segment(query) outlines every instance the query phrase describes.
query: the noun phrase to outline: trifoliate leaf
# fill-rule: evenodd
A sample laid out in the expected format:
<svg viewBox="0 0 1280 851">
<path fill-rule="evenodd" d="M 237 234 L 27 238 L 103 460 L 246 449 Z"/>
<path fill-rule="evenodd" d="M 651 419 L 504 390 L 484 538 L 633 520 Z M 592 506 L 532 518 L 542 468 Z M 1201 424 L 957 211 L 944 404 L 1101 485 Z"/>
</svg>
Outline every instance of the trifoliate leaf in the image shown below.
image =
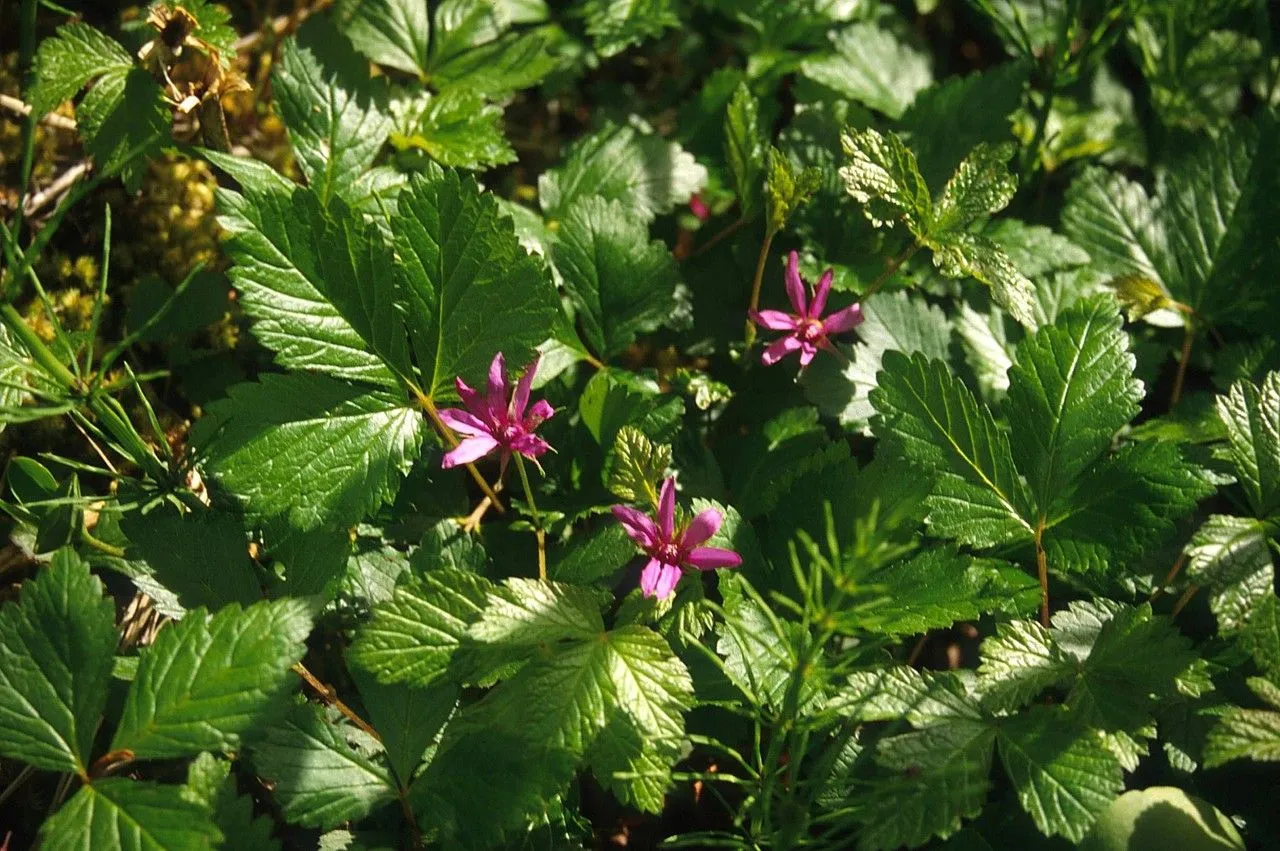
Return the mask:
<svg viewBox="0 0 1280 851">
<path fill-rule="evenodd" d="M 85 785 L 41 827 L 41 848 L 53 851 L 70 851 L 87 848 L 105 851 L 198 851 L 218 846 L 224 838 L 213 822 L 209 807 L 184 797 L 183 787 L 109 776 Z"/>
<path fill-rule="evenodd" d="M 1016 710 L 1026 705 L 1047 688 L 1067 680 L 1074 672 L 1074 661 L 1062 650 L 1048 630 L 1035 621 L 1015 621 L 998 625 L 996 634 L 982 642 L 978 682 L 984 704 L 995 710 Z"/>
<path fill-rule="evenodd" d="M 891 31 L 869 23 L 856 23 L 843 29 L 834 37 L 831 51 L 808 57 L 801 62 L 800 70 L 804 76 L 840 94 L 895 119 L 900 117 L 921 90 L 934 82 L 928 57 L 904 43 Z"/>
<path fill-rule="evenodd" d="M 706 183 L 707 171 L 678 145 L 652 133 L 644 133 L 632 126 L 611 124 L 577 142 L 568 150 L 561 165 L 540 176 L 538 185 L 541 206 L 548 219 L 563 219 L 572 201 L 594 194 L 620 202 L 627 210 L 647 221 L 684 203 Z"/>
<path fill-rule="evenodd" d="M 454 569 L 437 569 L 418 576 L 411 576 L 397 587 L 390 600 L 374 607 L 372 619 L 358 630 L 348 654 L 353 662 L 371 672 L 381 683 L 405 683 L 421 687 L 430 684 L 446 672 L 468 629 L 479 617 L 485 604 L 490 583 L 473 573 Z"/>
<path fill-rule="evenodd" d="M 399 150 L 420 150 L 443 166 L 480 170 L 515 161 L 517 156 L 504 135 L 503 109 L 499 106 L 488 103 L 479 95 L 464 89 L 451 88 L 435 95 L 426 94 L 405 104 L 403 111 L 389 137 L 391 143 Z"/>
<path fill-rule="evenodd" d="M 664 242 L 650 239 L 646 223 L 628 212 L 625 204 L 590 195 L 568 205 L 552 246 L 552 259 L 561 274 L 566 292 L 575 309 L 584 340 L 604 362 L 624 352 L 639 334 L 654 331 L 668 321 L 680 276 L 674 259 Z"/>
<path fill-rule="evenodd" d="M 326 17 L 315 16 L 300 27 L 295 37 L 286 41 L 273 81 L 275 97 L 301 169 L 313 191 L 326 203 L 334 194 L 340 194 L 368 169 L 387 138 L 392 124 L 385 105 L 385 86 L 369 77 L 368 63 Z"/>
<path fill-rule="evenodd" d="M 49 567 L 23 586 L 20 600 L 0 606 L 0 754 L 45 770 L 85 775 L 92 761 L 91 748 L 105 706 L 116 641 L 114 607 L 85 563 L 70 548 L 57 551 Z"/>
<path fill-rule="evenodd" d="M 352 524 L 393 496 L 422 442 L 423 417 L 400 397 L 320 376 L 301 374 L 263 374 L 261 383 L 245 383 L 232 388 L 228 399 L 210 406 L 209 413 L 199 424 L 195 438 L 205 452 L 205 471 L 255 519 L 283 518 L 298 531 L 337 523 Z"/>
<path fill-rule="evenodd" d="M 1251 689 L 1277 711 L 1237 708 L 1229 709 L 1210 732 L 1205 747 L 1205 763 L 1207 767 L 1215 767 L 1234 760 L 1247 759 L 1259 762 L 1280 762 L 1280 689 L 1270 681 L 1260 678 L 1251 678 L 1248 682 Z"/>
<path fill-rule="evenodd" d="M 240 295 L 239 303 L 254 321 L 253 332 L 263 345 L 275 352 L 275 361 L 284 367 L 312 371 L 347 379 L 392 386 L 397 383 L 385 364 L 324 294 L 326 284 L 317 277 L 321 267 L 315 255 L 315 236 L 294 216 L 292 195 L 296 187 L 267 167 L 234 157 L 210 154 L 210 159 L 240 181 L 243 195 L 224 189 L 218 189 L 219 224 L 228 237 L 224 245 L 233 262 L 229 274 Z"/>
<path fill-rule="evenodd" d="M 427 5 L 413 0 L 348 0 L 340 5 L 338 16 L 341 28 L 357 49 L 375 63 L 412 74 L 425 74 L 428 67 L 430 24 Z"/>
<path fill-rule="evenodd" d="M 1233 385 L 1227 395 L 1217 399 L 1218 414 L 1226 429 L 1230 455 L 1240 483 L 1257 518 L 1269 517 L 1280 510 L 1280 372 L 1270 372 L 1259 386 L 1243 380 Z"/>
<path fill-rule="evenodd" d="M 588 0 L 583 6 L 587 32 L 592 38 L 597 53 L 604 57 L 613 56 L 630 46 L 661 35 L 666 29 L 680 26 L 680 21 L 671 5 L 671 0 Z"/>
<path fill-rule="evenodd" d="M 725 156 L 733 179 L 733 186 L 737 195 L 741 217 L 748 218 L 754 216 L 761 202 L 766 165 L 767 147 L 760 125 L 758 101 L 744 82 L 740 82 L 727 107 L 725 116 L 724 137 Z"/>
<path fill-rule="evenodd" d="M 876 435 L 901 456 L 939 472 L 930 500 L 929 526 L 935 534 L 980 547 L 1030 539 L 1032 530 L 1026 519 L 1026 493 L 1015 469 L 1008 438 L 997 426 L 991 414 L 951 372 L 945 363 L 919 354 L 910 357 L 893 351 L 885 353 L 878 386 L 869 397 L 878 414 L 871 424 Z"/>
<path fill-rule="evenodd" d="M 1132 377 L 1135 359 L 1128 351 L 1128 338 L 1114 300 L 1095 297 L 1063 316 L 1052 326 L 1043 327 L 1019 346 L 1009 378 L 1007 413 L 1011 427 L 1010 441 L 1017 467 L 1025 477 L 1037 505 L 1044 512 L 1061 491 L 1107 450 L 1117 432 L 1137 414 L 1142 396 L 1142 384 Z"/>
<path fill-rule="evenodd" d="M 59 27 L 56 36 L 43 39 L 35 55 L 32 84 L 28 94 L 33 116 L 40 118 L 76 94 L 90 81 L 111 71 L 122 78 L 135 64 L 132 56 L 115 41 L 86 23 L 74 22 Z"/>
<path fill-rule="evenodd" d="M 1224 515 L 1211 515 L 1194 535 L 1187 547 L 1187 576 L 1195 582 L 1208 588 L 1211 594 L 1211 606 L 1217 618 L 1219 632 L 1226 634 L 1245 628 L 1258 605 L 1274 594 L 1274 569 L 1268 539 L 1268 526 L 1261 521 Z"/>
<path fill-rule="evenodd" d="M 1073 724 L 1066 710 L 1037 706 L 1024 713 L 1005 719 L 999 727 L 998 751 L 1023 807 L 1031 816 L 1042 833 L 1048 836 L 1061 835 L 1073 842 L 1079 842 L 1088 831 L 1097 817 L 1124 788 L 1121 767 L 1099 734 Z"/>
<path fill-rule="evenodd" d="M 238 604 L 227 605 L 210 618 L 202 608 L 190 611 L 185 618 L 161 631 L 153 645 L 145 650 L 124 705 L 110 750 L 129 750 L 138 758 L 164 758 L 186 756 L 202 751 L 223 752 L 238 750 L 241 736 L 261 724 L 296 680 L 288 669 L 302 657 L 311 624 L 308 608 L 302 600 L 260 602 L 242 610 Z"/>
<path fill-rule="evenodd" d="M 998 612 L 1013 615 L 1025 615 L 1035 610 L 1040 594 L 1037 582 L 1025 572 L 1005 562 L 963 556 L 946 547 L 929 549 L 910 559 L 868 574 L 862 581 L 887 597 L 867 618 L 869 631 L 892 635 L 909 635 L 923 633 L 931 629 L 949 627 L 960 620 L 975 620 L 983 614 Z"/>
<path fill-rule="evenodd" d="M 901 291 L 892 293 L 877 293 L 862 301 L 864 321 L 857 329 L 857 341 L 845 362 L 835 358 L 819 358 L 806 370 L 800 380 L 810 401 L 817 405 L 824 414 L 836 416 L 845 427 L 865 430 L 874 412 L 868 396 L 875 386 L 885 351 L 897 351 L 906 354 L 920 353 L 931 359 L 946 360 L 949 355 L 951 333 L 948 321 L 941 309 Z"/>
<path fill-rule="evenodd" d="M 610 491 L 621 500 L 629 502 L 647 502 L 656 507 L 658 503 L 659 485 L 672 460 L 672 446 L 652 442 L 643 432 L 632 426 L 623 426 L 617 433 L 614 443 L 613 463 L 607 484 Z"/>
<path fill-rule="evenodd" d="M 455 376 L 477 387 L 486 374 L 494 353 L 501 350 L 510 369 L 521 368 L 530 361 L 537 346 L 550 336 L 560 305 L 544 265 L 521 248 L 509 218 L 501 214 L 492 193 L 482 192 L 473 178 L 432 165 L 426 174 L 415 175 L 409 187 L 401 194 L 398 213 L 392 220 L 398 258 L 397 281 L 407 313 L 407 322 L 423 390 L 436 399 L 453 397 Z"/>
<path fill-rule="evenodd" d="M 846 130 L 841 137 L 842 148 L 849 162 L 839 170 L 846 190 L 862 207 L 873 226 L 882 227 L 902 220 L 916 237 L 925 234 L 932 219 L 933 204 L 929 189 L 920 173 L 915 156 L 895 133 L 884 135 L 871 128 L 864 130 Z"/>
<path fill-rule="evenodd" d="M 247 606 L 262 598 L 260 583 L 250 562 L 246 537 L 242 524 L 230 514 L 208 510 L 181 515 L 164 505 L 146 515 L 127 513 L 121 518 L 121 529 L 130 540 L 129 557 L 144 560 L 157 581 L 176 594 L 185 608 L 201 606 L 216 609 L 233 601 Z"/>
<path fill-rule="evenodd" d="M 604 625 L 600 615 L 601 606 L 608 601 L 597 592 L 578 586 L 521 578 L 506 579 L 503 586 L 490 591 L 481 615 L 469 628 L 467 637 L 487 645 L 507 647 L 535 646 L 569 640 L 590 640 L 604 631 Z"/>
<path fill-rule="evenodd" d="M 271 782 L 274 795 L 280 804 L 283 817 L 290 823 L 324 829 L 367 815 L 379 806 L 395 799 L 396 789 L 386 768 L 353 748 L 346 738 L 354 729 L 328 719 L 323 708 L 298 699 L 284 717 L 261 731 L 250 745 L 250 759 L 256 772 Z"/>
</svg>

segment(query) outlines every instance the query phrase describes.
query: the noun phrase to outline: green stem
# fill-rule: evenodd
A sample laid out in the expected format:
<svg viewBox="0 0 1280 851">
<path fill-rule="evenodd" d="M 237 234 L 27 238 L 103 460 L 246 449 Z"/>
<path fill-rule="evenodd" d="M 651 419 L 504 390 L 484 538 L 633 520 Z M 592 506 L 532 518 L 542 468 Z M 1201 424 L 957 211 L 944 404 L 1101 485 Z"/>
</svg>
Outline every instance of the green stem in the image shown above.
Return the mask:
<svg viewBox="0 0 1280 851">
<path fill-rule="evenodd" d="M 919 245 L 914 243 L 889 261 L 885 268 L 869 286 L 866 291 L 859 296 L 859 302 L 863 302 L 879 291 L 908 260 L 919 250 Z"/>
<path fill-rule="evenodd" d="M 22 161 L 13 229 L 15 236 L 20 233 L 24 219 L 23 212 L 30 183 L 30 177 L 33 169 L 35 140 L 38 117 L 33 109 L 29 111 L 22 128 Z M 19 64 L 21 71 L 25 76 L 23 83 L 24 95 L 33 81 L 33 61 L 35 52 L 37 0 L 24 0 L 20 11 L 19 34 Z"/>
<path fill-rule="evenodd" d="M 532 488 L 528 477 L 523 458 L 520 454 L 516 453 L 514 457 L 525 495 L 533 516 L 538 550 L 538 571 L 540 580 L 547 581 L 547 575 L 545 533 L 542 523 L 541 515 L 537 507 Z"/>
<path fill-rule="evenodd" d="M 754 276 L 749 307 L 749 314 L 758 310 L 763 277 L 771 244 L 777 231 L 773 229 L 766 229 L 765 237 L 760 250 Z M 745 336 L 748 346 L 755 342 L 756 335 L 756 327 L 753 321 L 748 317 L 745 328 Z"/>
</svg>

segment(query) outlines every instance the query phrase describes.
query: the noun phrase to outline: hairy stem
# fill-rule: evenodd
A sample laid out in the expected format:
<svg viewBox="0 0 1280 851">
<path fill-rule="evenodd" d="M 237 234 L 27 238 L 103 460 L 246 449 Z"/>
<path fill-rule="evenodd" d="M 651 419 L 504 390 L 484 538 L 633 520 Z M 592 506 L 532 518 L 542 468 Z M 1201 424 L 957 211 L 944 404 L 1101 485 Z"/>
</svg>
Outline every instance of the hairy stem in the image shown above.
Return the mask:
<svg viewBox="0 0 1280 851">
<path fill-rule="evenodd" d="M 539 579 L 543 581 L 547 580 L 545 531 L 543 527 L 541 516 L 535 501 L 532 488 L 526 470 L 523 457 L 517 453 L 515 457 L 515 461 L 526 499 L 533 515 L 537 542 L 538 568 Z"/>
</svg>

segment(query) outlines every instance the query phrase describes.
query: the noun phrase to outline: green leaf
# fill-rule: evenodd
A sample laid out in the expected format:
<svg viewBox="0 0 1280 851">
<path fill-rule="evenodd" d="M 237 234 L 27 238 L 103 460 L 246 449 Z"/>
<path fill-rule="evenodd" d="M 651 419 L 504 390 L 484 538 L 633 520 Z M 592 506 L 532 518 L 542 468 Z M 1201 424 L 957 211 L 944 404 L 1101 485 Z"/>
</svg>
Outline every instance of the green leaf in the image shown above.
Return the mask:
<svg viewBox="0 0 1280 851">
<path fill-rule="evenodd" d="M 938 477 L 929 500 L 931 530 L 936 534 L 980 547 L 1031 539 L 1032 529 L 1026 519 L 1026 494 L 1015 469 L 1007 435 L 998 428 L 989 410 L 952 374 L 945 362 L 890 351 L 885 353 L 878 386 L 869 396 L 877 414 L 871 428 L 887 445 L 907 459 L 937 471 Z"/>
<path fill-rule="evenodd" d="M 245 532 L 240 522 L 231 515 L 208 510 L 182 515 L 164 505 L 146 515 L 132 512 L 121 517 L 121 529 L 130 540 L 129 557 L 144 560 L 155 579 L 176 594 L 185 608 L 201 606 L 216 609 L 233 601 L 247 606 L 262 598 L 260 583 L 250 560 Z"/>
<path fill-rule="evenodd" d="M 182 787 L 120 778 L 101 778 L 84 786 L 60 809 L 41 826 L 41 847 L 53 851 L 70 851 L 87 848 L 104 851 L 201 851 L 218 845 L 224 837 L 214 824 L 208 806 L 185 798 Z"/>
<path fill-rule="evenodd" d="M 904 221 L 911 232 L 918 237 L 926 234 L 933 215 L 933 203 L 928 187 L 920 173 L 915 156 L 896 133 L 884 135 L 873 129 L 862 130 L 850 129 L 841 134 L 841 145 L 849 162 L 838 170 L 848 192 L 860 205 L 874 227 L 893 225 L 898 220 Z"/>
<path fill-rule="evenodd" d="M 1007 414 L 1011 427 L 1010 439 L 1017 468 L 1024 474 L 1035 502 L 1043 514 L 1063 489 L 1108 450 L 1116 433 L 1138 413 L 1143 387 L 1132 375 L 1136 360 L 1128 349 L 1128 338 L 1114 300 L 1104 296 L 1088 300 L 1020 344 L 1009 377 Z"/>
<path fill-rule="evenodd" d="M 992 67 L 985 71 L 950 77 L 938 84 L 921 90 L 902 117 L 900 125 L 918 159 L 920 170 L 928 185 L 938 185 L 949 178 L 962 159 L 981 142 L 996 144 L 1012 138 L 1010 116 L 1019 105 L 1029 66 L 1024 63 L 1006 63 Z"/>
<path fill-rule="evenodd" d="M 645 434 L 635 427 L 628 425 L 618 431 L 614 441 L 614 458 L 608 481 L 609 491 L 625 502 L 647 502 L 656 507 L 658 502 L 659 485 L 672 461 L 672 450 L 670 445 L 653 443 Z"/>
<path fill-rule="evenodd" d="M 996 710 L 1015 710 L 1026 706 L 1045 689 L 1067 680 L 1074 672 L 1073 660 L 1060 647 L 1048 630 L 1035 621 L 1016 621 L 997 625 L 997 633 L 982 642 L 978 681 L 984 705 Z"/>
<path fill-rule="evenodd" d="M 443 91 L 454 88 L 484 95 L 492 99 L 503 99 L 515 91 L 535 86 L 560 65 L 560 59 L 547 50 L 556 43 L 554 32 L 534 31 L 508 34 L 440 60 L 438 53 L 431 74 L 432 82 Z M 484 0 L 464 0 L 483 9 Z M 437 20 L 450 3 L 440 4 Z"/>
<path fill-rule="evenodd" d="M 292 196 L 296 187 L 266 166 L 228 156 L 210 153 L 208 158 L 241 182 L 243 195 L 224 189 L 218 189 L 219 224 L 228 237 L 224 245 L 233 262 L 229 274 L 240 295 L 239 303 L 254 321 L 253 332 L 263 345 L 275 352 L 275 361 L 285 368 L 302 369 L 353 380 L 395 387 L 396 381 L 382 360 L 325 295 L 326 284 L 317 277 L 321 268 L 315 253 L 316 237 L 295 217 Z"/>
<path fill-rule="evenodd" d="M 1280 711 L 1271 711 L 1233 707 L 1220 717 L 1218 724 L 1209 732 L 1205 747 L 1205 766 L 1212 768 L 1240 758 L 1261 762 L 1280 762 Z M 1260 678 L 1249 678 L 1248 685 L 1253 691 L 1276 710 L 1280 710 L 1280 689 L 1270 681 Z"/>
<path fill-rule="evenodd" d="M 0 606 L 0 754 L 48 771 L 87 774 L 93 740 L 105 706 L 116 641 L 113 603 L 103 596 L 102 584 L 90 574 L 87 564 L 68 548 L 56 552 L 50 566 L 23 586 L 20 600 Z"/>
<path fill-rule="evenodd" d="M 993 145 L 983 142 L 977 145 L 962 161 L 946 184 L 936 203 L 930 228 L 931 234 L 965 228 L 973 221 L 1004 209 L 1014 197 L 1017 189 L 1017 178 L 1007 167 L 1016 150 L 1012 142 Z"/>
<path fill-rule="evenodd" d="M 578 584 L 597 583 L 610 580 L 637 555 L 635 545 L 619 523 L 607 523 L 589 533 L 575 535 L 565 552 L 558 557 L 553 556 L 548 568 L 548 576 L 553 580 Z"/>
<path fill-rule="evenodd" d="M 1132 275 L 1158 282 L 1163 282 L 1156 259 L 1167 253 L 1163 223 L 1157 218 L 1155 209 L 1142 186 L 1120 175 L 1098 168 L 1086 169 L 1070 186 L 1062 213 L 1062 223 L 1065 233 L 1089 253 L 1095 266 L 1112 275 Z"/>
<path fill-rule="evenodd" d="M 358 630 L 348 654 L 351 660 L 372 673 L 383 683 L 405 683 L 420 687 L 428 685 L 446 672 L 468 629 L 479 617 L 484 607 L 490 583 L 473 573 L 445 567 L 419 576 L 411 576 L 397 587 L 390 600 L 374 607 L 372 619 Z"/>
<path fill-rule="evenodd" d="M 455 376 L 475 385 L 485 376 L 495 351 L 503 352 L 510 367 L 518 369 L 529 362 L 537 346 L 550 337 L 560 304 L 544 266 L 520 246 L 510 218 L 501 214 L 492 193 L 482 192 L 472 177 L 433 166 L 426 175 L 416 175 L 400 197 L 399 210 L 393 221 L 398 259 L 397 279 L 407 310 L 410 339 L 422 377 L 422 389 L 435 398 L 453 397 Z"/>
<path fill-rule="evenodd" d="M 597 592 L 578 586 L 521 578 L 508 578 L 501 587 L 491 591 L 480 617 L 468 629 L 470 639 L 492 646 L 513 647 L 535 646 L 570 640 L 588 641 L 599 636 L 605 629 L 599 610 L 609 600 Z"/>
<path fill-rule="evenodd" d="M 1124 851 L 1128 849 L 1177 847 L 1186 851 L 1245 851 L 1245 844 L 1232 820 L 1212 805 L 1177 788 L 1168 786 L 1156 786 L 1124 793 L 1101 815 L 1080 847 L 1089 851 Z"/>
<path fill-rule="evenodd" d="M 883 113 L 893 119 L 900 118 L 919 92 L 934 82 L 928 56 L 903 43 L 890 31 L 870 23 L 856 23 L 841 30 L 833 39 L 833 51 L 805 58 L 799 67 L 803 75 L 843 96 Z"/>
<path fill-rule="evenodd" d="M 268 726 L 251 742 L 250 759 L 256 772 L 271 782 L 274 795 L 280 803 L 282 815 L 288 822 L 306 827 L 331 828 L 347 821 L 361 818 L 380 806 L 395 799 L 396 788 L 387 769 L 353 748 L 348 739 L 360 731 L 326 719 L 324 708 L 297 699 L 284 718 Z"/>
<path fill-rule="evenodd" d="M 1188 577 L 1193 581 L 1208 588 L 1212 594 L 1211 606 L 1217 618 L 1219 632 L 1229 634 L 1245 628 L 1258 605 L 1274 595 L 1274 569 L 1267 537 L 1268 530 L 1265 524 L 1254 519 L 1212 514 L 1194 535 L 1186 548 Z"/>
<path fill-rule="evenodd" d="M 592 38 L 596 52 L 605 58 L 616 55 L 628 47 L 659 36 L 667 29 L 680 26 L 680 20 L 671 6 L 671 0 L 587 0 L 582 9 L 586 17 L 586 31 Z"/>
<path fill-rule="evenodd" d="M 422 417 L 401 398 L 320 376 L 300 374 L 263 375 L 261 383 L 235 385 L 227 399 L 211 406 L 197 431 L 196 440 L 206 452 L 205 470 L 256 519 L 286 518 L 293 528 L 306 531 L 327 524 L 352 524 L 394 495 L 422 441 Z"/>
<path fill-rule="evenodd" d="M 236 847 L 248 851 L 279 851 L 280 843 L 271 836 L 275 825 L 268 816 L 254 817 L 254 802 L 252 798 L 237 794 L 236 781 L 230 774 L 231 764 L 228 760 L 221 760 L 208 753 L 202 753 L 188 765 L 187 784 L 183 788 L 183 798 L 203 805 L 212 812 L 214 823 L 224 837 L 235 836 Z"/>
<path fill-rule="evenodd" d="M 558 220 L 565 217 L 573 201 L 592 194 L 620 202 L 629 211 L 647 221 L 684 203 L 706 183 L 707 171 L 678 145 L 652 133 L 644 133 L 631 125 L 609 125 L 573 144 L 559 166 L 541 175 L 538 184 L 541 207 L 548 218 Z"/>
<path fill-rule="evenodd" d="M 822 185 L 823 173 L 819 168 L 809 167 L 797 171 L 785 154 L 770 145 L 766 156 L 765 207 L 768 230 L 775 232 L 780 231 L 795 212 L 809 201 Z"/>
<path fill-rule="evenodd" d="M 616 369 L 601 369 L 590 379 L 579 400 L 579 413 L 589 433 L 602 447 L 611 447 L 623 426 L 632 425 L 654 440 L 669 440 L 674 435 L 678 421 L 684 410 L 684 402 L 678 398 L 661 393 L 658 382 Z"/>
<path fill-rule="evenodd" d="M 719 639 L 715 649 L 724 659 L 724 671 L 730 680 L 754 706 L 775 710 L 782 709 L 789 686 L 799 663 L 799 655 L 806 639 L 804 631 L 798 624 L 777 619 L 754 599 L 741 592 L 736 578 L 721 581 L 725 591 L 724 622 L 718 626 Z M 798 705 L 802 707 L 811 703 L 822 690 L 821 677 L 815 674 L 804 677 Z"/>
<path fill-rule="evenodd" d="M 426 689 L 401 683 L 383 685 L 357 667 L 352 672 L 368 715 L 368 721 L 378 732 L 395 778 L 400 785 L 407 787 L 428 749 L 458 705 L 459 687 L 450 683 L 436 683 Z"/>
<path fill-rule="evenodd" d="M 93 156 L 96 166 L 111 174 L 119 170 L 128 191 L 137 191 L 146 172 L 145 154 L 153 153 L 163 141 L 169 141 L 172 112 L 164 99 L 162 91 L 150 74 L 140 68 L 130 68 L 110 71 L 99 79 L 84 97 L 76 111 L 78 128 L 85 143 L 86 152 Z"/>
<path fill-rule="evenodd" d="M 301 658 L 311 623 L 307 606 L 300 600 L 264 601 L 243 609 L 237 604 L 228 605 L 209 617 L 203 609 L 194 609 L 182 620 L 161 631 L 153 645 L 144 652 L 128 694 L 110 750 L 130 750 L 139 759 L 179 757 L 203 751 L 235 751 L 243 734 L 261 724 L 294 682 L 288 668 Z"/>
<path fill-rule="evenodd" d="M 1040 598 L 1039 584 L 1023 571 L 1005 562 L 962 556 L 946 546 L 927 550 L 910 559 L 869 574 L 862 581 L 874 587 L 887 599 L 876 607 L 869 619 L 868 630 L 889 635 L 910 635 L 923 633 L 931 629 L 951 627 L 957 621 L 978 619 L 983 614 L 998 612 L 1013 615 L 1025 615 L 1035 610 Z"/>
<path fill-rule="evenodd" d="M 390 136 L 391 143 L 399 150 L 420 150 L 443 166 L 480 170 L 515 161 L 517 156 L 504 134 L 503 110 L 500 106 L 487 103 L 482 96 L 465 89 L 451 88 L 435 95 L 423 95 L 407 103 Z"/>
<path fill-rule="evenodd" d="M 899 290 L 893 293 L 877 293 L 862 301 L 864 321 L 857 329 L 858 343 L 853 346 L 846 363 L 834 358 L 819 358 L 805 371 L 800 380 L 810 401 L 817 405 L 824 414 L 837 417 L 844 427 L 865 430 L 874 412 L 869 397 L 875 387 L 885 352 L 896 351 L 906 354 L 920 353 L 931 359 L 944 360 L 949 357 L 951 330 L 946 316 L 941 309 Z"/>
<path fill-rule="evenodd" d="M 1072 842 L 1080 842 L 1097 817 L 1123 789 L 1122 769 L 1098 733 L 1074 726 L 1065 710 L 1037 706 L 1024 713 L 1005 719 L 999 727 L 998 746 L 1001 759 L 1024 808 L 1046 836 L 1062 835 Z"/>
<path fill-rule="evenodd" d="M 34 116 L 40 118 L 76 94 L 90 81 L 102 75 L 113 71 L 122 76 L 135 65 L 133 57 L 114 40 L 85 23 L 75 22 L 59 27 L 56 36 L 42 40 L 34 58 L 33 81 L 27 95 Z"/>
<path fill-rule="evenodd" d="M 1217 399 L 1218 414 L 1226 429 L 1230 457 L 1235 467 L 1239 481 L 1257 517 L 1264 518 L 1275 515 L 1280 509 L 1280 371 L 1267 373 L 1260 386 L 1244 381 L 1234 383 L 1227 395 Z"/>
<path fill-rule="evenodd" d="M 356 181 L 370 166 L 386 140 L 392 124 L 385 105 L 385 87 L 370 78 L 367 62 L 326 17 L 317 16 L 302 25 L 295 36 L 285 42 L 282 56 L 273 77 L 273 91 L 300 168 L 312 188 L 324 202 Z"/>
<path fill-rule="evenodd" d="M 412 74 L 424 75 L 428 66 L 430 23 L 427 5 L 413 0 L 349 0 L 340 5 L 339 18 L 343 31 L 357 49 L 375 63 Z"/>
<path fill-rule="evenodd" d="M 654 331 L 669 320 L 680 277 L 676 263 L 665 243 L 659 240 L 649 241 L 647 223 L 628 212 L 624 204 L 595 196 L 578 199 L 566 209 L 552 247 L 552 257 L 574 308 L 585 341 L 605 362 L 623 353 L 640 334 Z"/>
<path fill-rule="evenodd" d="M 934 264 L 944 276 L 952 278 L 972 277 L 990 287 L 994 300 L 1022 325 L 1032 328 L 1037 324 L 1036 311 L 1035 287 L 996 243 L 984 235 L 965 232 L 946 232 L 928 243 L 934 252 Z"/>
<path fill-rule="evenodd" d="M 745 83 L 740 81 L 726 110 L 724 131 L 725 143 L 725 154 L 739 203 L 740 215 L 744 218 L 753 217 L 761 202 L 766 164 L 767 149 L 765 139 L 760 126 L 759 103 Z"/>
<path fill-rule="evenodd" d="M 984 717 L 983 711 L 955 672 L 920 671 L 902 664 L 871 670 L 857 671 L 848 678 L 848 689 L 834 699 L 832 707 L 853 720 L 864 721 L 894 721 L 904 719 L 914 726 L 923 727 L 955 721 L 981 721 Z"/>
</svg>

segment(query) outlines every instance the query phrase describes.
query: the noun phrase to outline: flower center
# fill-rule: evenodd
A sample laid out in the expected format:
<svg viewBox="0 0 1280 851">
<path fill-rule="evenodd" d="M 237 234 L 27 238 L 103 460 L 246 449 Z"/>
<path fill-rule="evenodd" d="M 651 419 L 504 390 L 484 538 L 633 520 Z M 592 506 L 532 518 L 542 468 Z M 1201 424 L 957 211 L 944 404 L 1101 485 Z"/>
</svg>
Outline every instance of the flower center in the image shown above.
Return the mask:
<svg viewBox="0 0 1280 851">
<path fill-rule="evenodd" d="M 798 336 L 803 340 L 807 342 L 814 342 L 822 338 L 824 334 L 823 326 L 821 320 L 811 319 L 806 319 L 800 325 L 798 329 Z"/>
<path fill-rule="evenodd" d="M 659 544 L 655 549 L 652 556 L 665 564 L 680 566 L 681 558 L 680 548 L 674 543 L 669 542 Z"/>
<path fill-rule="evenodd" d="M 525 430 L 520 423 L 510 422 L 503 425 L 500 430 L 500 437 L 501 441 L 509 445 L 525 434 Z"/>
</svg>

